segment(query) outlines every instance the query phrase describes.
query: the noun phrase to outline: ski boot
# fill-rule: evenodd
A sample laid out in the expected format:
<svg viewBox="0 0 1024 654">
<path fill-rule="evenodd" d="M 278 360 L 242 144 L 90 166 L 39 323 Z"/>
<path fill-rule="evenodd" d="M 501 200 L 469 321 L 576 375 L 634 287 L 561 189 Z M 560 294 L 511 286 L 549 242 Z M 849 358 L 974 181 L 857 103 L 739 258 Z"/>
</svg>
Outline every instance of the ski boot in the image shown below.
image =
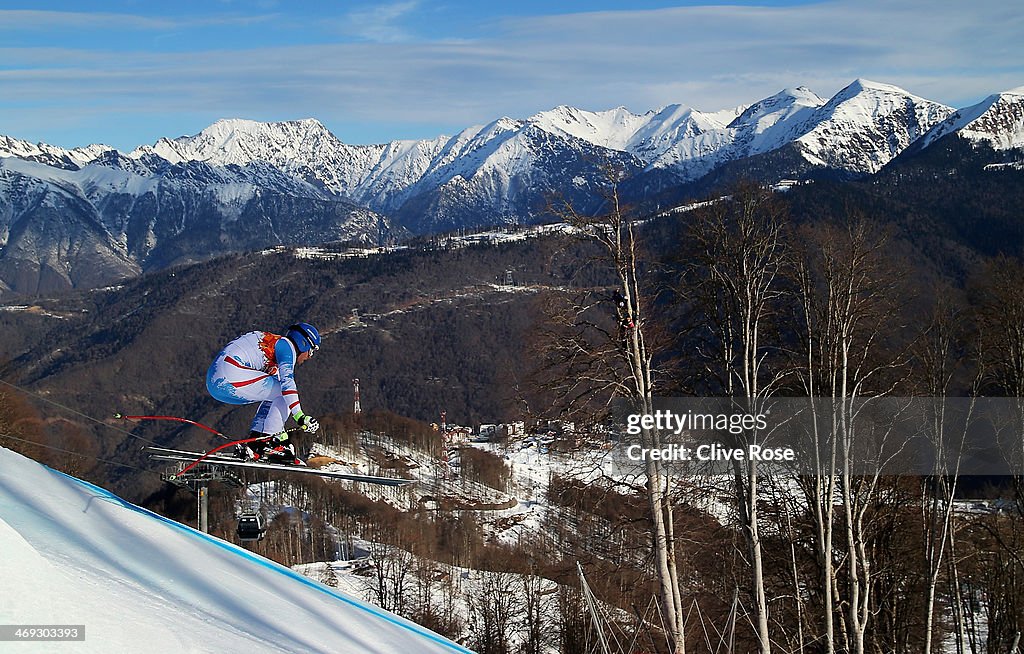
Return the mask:
<svg viewBox="0 0 1024 654">
<path fill-rule="evenodd" d="M 265 454 L 266 458 L 266 462 L 287 465 L 295 465 L 306 466 L 305 462 L 300 459 L 296 456 L 294 445 L 291 441 L 287 431 L 282 431 L 271 438 L 267 442 Z"/>
<path fill-rule="evenodd" d="M 251 440 L 246 443 L 240 443 L 235 446 L 235 451 L 237 456 L 244 461 L 252 462 L 265 460 L 265 452 L 273 437 L 271 435 L 255 431 L 251 431 L 248 438 L 257 440 Z"/>
<path fill-rule="evenodd" d="M 289 465 L 306 466 L 305 462 L 298 458 L 295 453 L 293 444 L 277 442 L 271 445 L 265 452 L 265 461 L 269 463 L 285 465 Z"/>
</svg>

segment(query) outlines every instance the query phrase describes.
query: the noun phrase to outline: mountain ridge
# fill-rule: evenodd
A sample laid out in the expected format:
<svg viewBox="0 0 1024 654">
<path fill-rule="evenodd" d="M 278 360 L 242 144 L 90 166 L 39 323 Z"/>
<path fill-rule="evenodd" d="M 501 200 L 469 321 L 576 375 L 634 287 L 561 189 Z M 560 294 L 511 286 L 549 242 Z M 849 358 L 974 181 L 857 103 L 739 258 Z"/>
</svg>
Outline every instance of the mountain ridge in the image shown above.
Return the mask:
<svg viewBox="0 0 1024 654">
<path fill-rule="evenodd" d="M 708 113 L 677 103 L 638 115 L 622 107 L 596 112 L 562 105 L 521 120 L 505 116 L 450 136 L 367 145 L 346 145 L 316 118 L 267 123 L 243 119 L 220 119 L 196 135 L 164 138 L 126 153 L 98 144 L 72 150 L 0 136 L 0 292 L 37 293 L 96 282 L 82 267 L 108 271 L 104 284 L 163 266 L 227 252 L 286 244 L 312 245 L 327 241 L 349 240 L 374 245 L 400 238 L 406 233 L 427 234 L 485 225 L 546 222 L 550 197 L 561 196 L 585 212 L 598 210 L 608 162 L 622 171 L 626 200 L 648 204 L 661 197 L 683 198 L 705 190 L 722 170 L 744 170 L 762 182 L 805 178 L 824 173 L 850 179 L 875 174 L 902 153 L 924 148 L 952 134 L 992 143 L 997 149 L 1024 147 L 1024 98 L 1017 89 L 994 95 L 976 106 L 957 110 L 912 94 L 899 87 L 859 78 L 827 100 L 805 87 L 790 87 L 754 103 Z M 50 222 L 53 238 L 31 224 Z"/>
</svg>

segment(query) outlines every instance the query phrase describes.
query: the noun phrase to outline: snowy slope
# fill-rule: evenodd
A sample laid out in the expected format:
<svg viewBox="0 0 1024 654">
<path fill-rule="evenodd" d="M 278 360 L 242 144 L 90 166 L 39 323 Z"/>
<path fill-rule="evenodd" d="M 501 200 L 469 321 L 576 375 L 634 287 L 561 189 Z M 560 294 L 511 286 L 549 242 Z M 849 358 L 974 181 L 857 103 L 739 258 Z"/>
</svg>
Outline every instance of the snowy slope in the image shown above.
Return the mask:
<svg viewBox="0 0 1024 654">
<path fill-rule="evenodd" d="M 958 133 L 963 137 L 973 141 L 986 142 L 997 150 L 1024 148 L 1024 87 L 1019 87 L 1008 91 L 990 96 L 978 104 L 957 111 L 932 129 L 920 140 L 919 147 L 923 148 L 952 133 Z"/>
<path fill-rule="evenodd" d="M 0 650 L 23 652 L 216 652 L 221 653 L 296 652 L 366 653 L 375 652 L 469 652 L 464 648 L 410 622 L 313 581 L 275 563 L 130 504 L 104 490 L 52 470 L 8 450 L 0 449 L 0 580 L 0 624 L 85 624 L 85 642 L 0 644 Z"/>
<path fill-rule="evenodd" d="M 954 112 L 952 108 L 913 95 L 898 87 L 862 79 L 858 79 L 839 92 L 811 116 L 808 127 L 796 140 L 808 160 L 815 164 L 858 173 L 875 173 L 936 124 Z"/>
<path fill-rule="evenodd" d="M 103 154 L 115 150 L 109 146 L 96 144 L 70 150 L 42 143 L 35 144 L 6 136 L 0 135 L 0 157 L 14 157 L 34 161 L 61 168 L 75 169 L 85 165 Z"/>
</svg>

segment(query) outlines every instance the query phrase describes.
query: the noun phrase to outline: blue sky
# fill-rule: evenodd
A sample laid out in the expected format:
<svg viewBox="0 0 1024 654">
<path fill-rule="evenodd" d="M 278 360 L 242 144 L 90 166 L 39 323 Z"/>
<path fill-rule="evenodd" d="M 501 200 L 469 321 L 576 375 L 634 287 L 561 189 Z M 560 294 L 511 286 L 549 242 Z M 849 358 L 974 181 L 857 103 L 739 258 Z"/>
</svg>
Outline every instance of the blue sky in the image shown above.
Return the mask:
<svg viewBox="0 0 1024 654">
<path fill-rule="evenodd" d="M 17 4 L 0 1 L 0 134 L 69 147 L 102 142 L 126 151 L 164 136 L 192 135 L 219 118 L 237 117 L 268 121 L 316 117 L 346 143 L 364 143 L 447 134 L 503 116 L 522 118 L 563 103 L 595 111 L 623 105 L 637 114 L 676 102 L 711 111 L 753 102 L 786 87 L 804 85 L 826 98 L 859 76 L 898 85 L 915 94 L 961 108 L 993 93 L 1024 85 L 1024 11 L 1017 0 L 833 0 L 826 2 L 698 2 L 520 0 L 513 2 L 398 0 L 392 2 L 255 0 L 62 2 L 42 0 Z"/>
</svg>

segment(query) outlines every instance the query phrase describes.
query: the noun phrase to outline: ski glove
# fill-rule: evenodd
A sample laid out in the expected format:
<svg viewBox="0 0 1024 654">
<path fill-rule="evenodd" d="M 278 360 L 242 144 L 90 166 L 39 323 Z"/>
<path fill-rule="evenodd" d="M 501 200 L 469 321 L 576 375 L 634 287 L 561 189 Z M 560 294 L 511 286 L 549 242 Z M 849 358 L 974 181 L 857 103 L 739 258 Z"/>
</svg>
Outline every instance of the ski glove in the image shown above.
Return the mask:
<svg viewBox="0 0 1024 654">
<path fill-rule="evenodd" d="M 317 432 L 319 428 L 319 422 L 314 418 L 306 414 L 302 414 L 296 417 L 297 422 L 303 430 L 311 434 Z"/>
</svg>

